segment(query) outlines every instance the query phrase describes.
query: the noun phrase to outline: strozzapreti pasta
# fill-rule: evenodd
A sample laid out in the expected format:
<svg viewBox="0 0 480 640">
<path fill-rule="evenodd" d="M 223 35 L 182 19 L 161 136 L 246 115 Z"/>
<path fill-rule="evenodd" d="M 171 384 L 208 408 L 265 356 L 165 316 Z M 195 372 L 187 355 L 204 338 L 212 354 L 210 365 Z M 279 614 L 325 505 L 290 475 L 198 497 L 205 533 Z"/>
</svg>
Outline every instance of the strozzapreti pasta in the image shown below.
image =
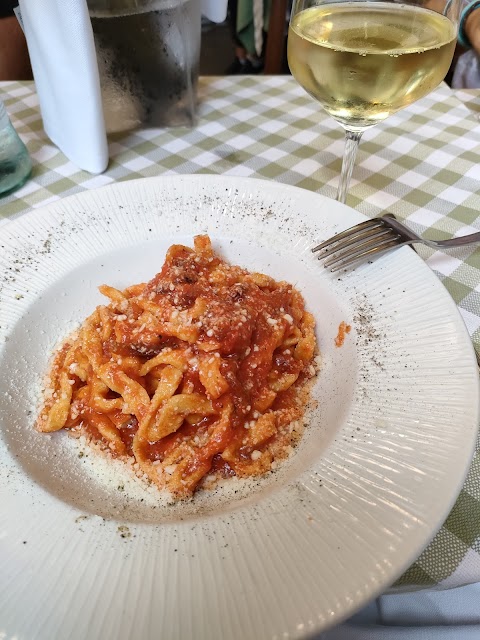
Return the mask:
<svg viewBox="0 0 480 640">
<path fill-rule="evenodd" d="M 66 340 L 54 355 L 36 428 L 47 433 L 66 429 L 74 435 L 85 435 L 116 457 L 134 457 L 144 475 L 161 489 L 167 489 L 178 499 L 190 496 L 208 478 L 236 476 L 243 477 L 263 475 L 287 455 L 300 436 L 310 380 L 314 375 L 313 359 L 316 346 L 313 315 L 306 311 L 302 295 L 290 284 L 228 264 L 213 252 L 209 236 L 196 236 L 193 249 L 180 245 L 170 246 L 162 270 L 148 283 L 133 285 L 122 291 L 105 285 L 99 288 L 110 302 L 95 309 L 76 333 Z"/>
</svg>

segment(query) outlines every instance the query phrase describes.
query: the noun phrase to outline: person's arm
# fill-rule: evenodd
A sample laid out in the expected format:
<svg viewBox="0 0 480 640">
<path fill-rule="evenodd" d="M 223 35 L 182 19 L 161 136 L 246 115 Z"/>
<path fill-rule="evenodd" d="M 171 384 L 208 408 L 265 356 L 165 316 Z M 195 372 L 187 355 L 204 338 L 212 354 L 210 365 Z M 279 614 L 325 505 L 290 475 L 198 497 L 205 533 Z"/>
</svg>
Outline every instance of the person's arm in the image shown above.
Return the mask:
<svg viewBox="0 0 480 640">
<path fill-rule="evenodd" d="M 26 41 L 22 30 L 13 12 L 13 7 L 19 3 L 13 0 L 1 0 L 0 15 L 0 80 L 24 80 L 32 78 L 32 74 Z"/>
<path fill-rule="evenodd" d="M 478 2 L 476 7 L 469 12 L 464 22 L 463 29 L 468 42 L 480 57 L 480 2 Z M 471 6 L 470 3 L 467 7 Z"/>
</svg>

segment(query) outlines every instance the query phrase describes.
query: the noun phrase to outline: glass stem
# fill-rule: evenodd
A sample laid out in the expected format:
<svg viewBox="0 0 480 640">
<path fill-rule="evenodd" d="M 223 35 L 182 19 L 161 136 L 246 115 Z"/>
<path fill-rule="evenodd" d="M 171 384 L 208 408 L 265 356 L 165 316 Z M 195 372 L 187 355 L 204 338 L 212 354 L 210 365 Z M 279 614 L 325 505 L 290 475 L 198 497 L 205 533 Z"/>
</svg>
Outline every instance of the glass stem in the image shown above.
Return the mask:
<svg viewBox="0 0 480 640">
<path fill-rule="evenodd" d="M 345 133 L 345 146 L 343 158 L 339 185 L 337 193 L 336 200 L 342 203 L 345 203 L 349 184 L 355 163 L 356 156 L 360 140 L 363 132 L 346 130 Z"/>
</svg>

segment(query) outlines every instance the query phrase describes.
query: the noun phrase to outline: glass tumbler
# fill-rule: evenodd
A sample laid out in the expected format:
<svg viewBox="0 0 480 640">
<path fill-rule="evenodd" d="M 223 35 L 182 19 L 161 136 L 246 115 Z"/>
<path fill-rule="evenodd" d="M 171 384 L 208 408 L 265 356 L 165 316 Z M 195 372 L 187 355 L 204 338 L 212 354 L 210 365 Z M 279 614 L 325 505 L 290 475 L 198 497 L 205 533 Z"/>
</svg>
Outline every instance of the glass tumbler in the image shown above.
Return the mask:
<svg viewBox="0 0 480 640">
<path fill-rule="evenodd" d="M 32 167 L 31 159 L 26 148 L 11 123 L 4 105 L 0 100 L 0 196 L 5 195 L 22 186 L 26 181 L 30 175 Z"/>
</svg>

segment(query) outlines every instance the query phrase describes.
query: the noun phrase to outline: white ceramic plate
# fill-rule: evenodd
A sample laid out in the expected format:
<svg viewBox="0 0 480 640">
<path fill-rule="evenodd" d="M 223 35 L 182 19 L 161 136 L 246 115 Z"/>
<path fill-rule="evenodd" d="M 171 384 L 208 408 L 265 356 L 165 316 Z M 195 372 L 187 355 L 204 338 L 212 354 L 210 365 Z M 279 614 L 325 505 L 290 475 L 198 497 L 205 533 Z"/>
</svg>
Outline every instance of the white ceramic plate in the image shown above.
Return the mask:
<svg viewBox="0 0 480 640">
<path fill-rule="evenodd" d="M 226 639 L 303 638 L 339 621 L 386 587 L 413 561 L 441 524 L 459 491 L 472 453 L 478 421 L 478 379 L 470 339 L 452 300 L 432 273 L 411 250 L 404 248 L 344 275 L 332 275 L 322 269 L 309 250 L 313 243 L 359 221 L 363 217 L 349 208 L 310 192 L 270 182 L 210 176 L 186 176 L 125 182 L 71 197 L 15 220 L 0 230 L 0 501 L 0 637 L 29 639 Z M 103 282 L 122 287 L 151 277 L 160 269 L 167 247 L 174 242 L 192 242 L 193 234 L 209 232 L 216 248 L 230 261 L 296 283 L 315 316 L 323 364 L 313 395 L 320 401 L 299 448 L 282 469 L 246 491 L 239 485 L 212 501 L 203 494 L 188 504 L 163 507 L 155 494 L 125 475 L 122 465 L 108 465 L 64 433 L 38 434 L 32 428 L 40 381 L 55 343 L 80 322 L 102 299 L 96 287 Z M 353 325 L 342 349 L 333 342 L 342 319 Z"/>
</svg>

